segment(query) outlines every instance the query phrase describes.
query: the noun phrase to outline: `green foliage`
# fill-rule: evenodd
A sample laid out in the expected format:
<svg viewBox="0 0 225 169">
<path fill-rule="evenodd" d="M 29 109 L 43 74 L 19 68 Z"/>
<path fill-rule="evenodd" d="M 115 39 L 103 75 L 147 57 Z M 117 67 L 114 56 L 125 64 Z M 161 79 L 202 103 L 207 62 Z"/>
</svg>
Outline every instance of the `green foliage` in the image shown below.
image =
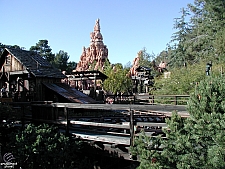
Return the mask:
<svg viewBox="0 0 225 169">
<path fill-rule="evenodd" d="M 199 168 L 221 169 L 225 167 L 225 160 L 224 162 L 225 154 L 224 150 L 225 148 L 225 135 L 224 131 L 225 125 L 225 80 L 220 77 L 214 77 L 210 76 L 203 80 L 196 86 L 195 91 L 190 98 L 187 109 L 190 115 L 190 118 L 182 118 L 175 112 L 173 113 L 171 118 L 166 120 L 167 128 L 164 132 L 167 138 L 158 143 L 163 147 L 163 150 L 159 155 L 157 159 L 158 167 L 176 169 L 195 169 Z M 145 165 L 145 168 L 152 168 L 153 164 L 149 161 L 146 164 L 146 160 L 150 160 L 154 155 L 150 153 L 154 150 L 154 147 L 150 147 L 144 143 L 146 143 L 146 136 L 137 138 L 137 148 L 136 153 L 142 156 L 141 152 L 149 155 L 147 159 L 141 158 L 141 162 L 140 166 Z M 155 138 L 149 138 L 148 143 L 153 143 Z"/>
<path fill-rule="evenodd" d="M 165 168 L 169 168 L 173 169 L 175 168 L 179 168 L 180 162 L 179 160 L 185 157 L 182 155 L 189 151 L 190 147 L 186 146 L 189 144 L 186 145 L 187 138 L 189 137 L 189 133 L 186 131 L 185 131 L 184 127 L 186 119 L 180 117 L 177 113 L 178 112 L 173 112 L 172 115 L 171 119 L 166 119 L 167 127 L 168 128 L 163 130 L 166 135 L 166 138 L 168 139 L 163 140 L 162 145 L 163 143 L 163 149 L 162 154 L 161 152 L 162 157 L 166 158 L 166 162 L 165 164 L 162 160 L 160 163 Z"/>
<path fill-rule="evenodd" d="M 70 73 L 74 70 L 76 69 L 77 63 L 73 61 L 69 61 L 67 64 L 66 72 L 69 73 Z"/>
<path fill-rule="evenodd" d="M 130 69 L 132 66 L 131 62 L 130 61 L 128 62 L 124 65 L 124 68 L 126 68 Z"/>
<path fill-rule="evenodd" d="M 215 40 L 213 44 L 213 47 L 214 45 L 216 55 L 219 62 L 220 63 L 224 63 L 225 61 L 225 29 L 223 29 L 219 32 L 218 32 L 215 38 Z"/>
<path fill-rule="evenodd" d="M 34 51 L 36 52 L 45 59 L 46 59 L 51 63 L 55 62 L 54 61 L 55 55 L 51 52 L 52 50 L 48 44 L 48 40 L 39 40 L 38 44 L 37 42 L 35 46 L 31 46 L 30 49 L 30 51 Z"/>
<path fill-rule="evenodd" d="M 76 158 L 76 153 L 79 152 L 79 142 L 70 142 L 69 139 L 62 134 L 58 132 L 57 128 L 44 124 L 39 126 L 35 126 L 30 124 L 22 131 L 20 131 L 16 134 L 14 133 L 11 135 L 12 139 L 11 145 L 12 149 L 11 151 L 16 158 L 16 160 L 21 167 L 25 169 L 28 168 L 30 169 L 35 168 L 71 168 L 77 163 Z"/>
<path fill-rule="evenodd" d="M 188 95 L 194 92 L 197 83 L 198 83 L 206 78 L 206 63 L 208 62 L 202 62 L 198 64 L 190 65 L 188 64 L 186 67 L 176 68 L 171 69 L 171 73 L 170 78 L 164 78 L 164 75 L 158 76 L 160 77 L 155 77 L 155 81 L 154 86 L 156 90 L 153 91 L 153 94 L 158 95 L 173 95 L 177 94 L 178 95 L 182 95 L 186 94 Z M 223 76 L 224 76 L 224 65 L 222 64 L 217 64 L 211 63 L 213 64 L 210 71 L 210 76 L 216 77 Z"/>
<path fill-rule="evenodd" d="M 138 52 L 138 55 L 140 59 L 139 61 L 139 65 L 142 66 L 148 67 L 152 67 L 152 62 L 155 58 L 155 54 L 153 53 L 151 54 L 147 53 L 147 52 L 146 48 L 144 48 Z"/>
<path fill-rule="evenodd" d="M 200 63 L 202 64 L 188 65 L 186 66 L 188 67 L 175 68 L 171 70 L 171 73 L 170 78 L 164 78 L 164 75 L 158 76 L 160 77 L 155 78 L 155 84 L 154 84 L 156 89 L 154 92 L 154 94 L 165 95 L 169 95 L 182 94 L 180 95 L 186 94 L 188 95 L 194 91 L 196 84 L 206 77 L 205 68 L 206 64 L 204 63 Z"/>
<path fill-rule="evenodd" d="M 115 94 L 118 92 L 122 92 L 122 93 L 130 91 L 132 87 L 132 82 L 129 76 L 128 75 L 129 69 L 125 68 L 125 70 L 121 64 L 117 64 L 113 66 L 108 64 L 109 65 L 106 65 L 104 69 L 104 73 L 108 76 L 108 80 L 107 78 L 103 83 L 103 89 L 109 92 L 113 92 L 111 93 Z"/>
<path fill-rule="evenodd" d="M 193 4 L 188 4 L 187 8 L 182 8 L 181 13 L 181 17 L 175 18 L 175 22 L 174 27 L 177 31 L 173 34 L 170 46 L 168 49 L 168 62 L 171 67 L 181 67 L 185 63 L 193 64 L 198 63 L 202 61 L 211 60 L 215 63 L 223 61 L 224 63 L 224 50 L 223 39 L 225 20 L 224 22 L 225 10 L 224 11 L 225 2 L 222 0 L 195 0 Z"/>
<path fill-rule="evenodd" d="M 139 136 L 135 139 L 135 146 L 133 147 L 131 147 L 131 152 L 133 156 L 137 156 L 140 160 L 141 162 L 138 168 L 139 169 L 158 169 L 162 168 L 158 162 L 159 161 L 164 160 L 160 158 L 162 157 L 160 154 L 158 150 L 160 149 L 161 145 L 162 139 L 159 135 L 159 137 L 149 137 L 145 135 L 144 131 L 142 131 Z"/>
<path fill-rule="evenodd" d="M 17 45 L 7 45 L 0 43 L 0 55 L 1 55 L 5 48 L 11 49 L 9 48 L 13 49 L 11 48 L 16 49 L 24 49 L 24 47 L 21 47 Z"/>
<path fill-rule="evenodd" d="M 67 67 L 67 63 L 70 56 L 69 56 L 67 52 L 65 52 L 62 50 L 61 50 L 57 53 L 56 54 L 56 55 L 54 59 L 54 66 L 62 71 L 66 71 Z"/>
<path fill-rule="evenodd" d="M 38 53 L 41 56 L 52 64 L 57 68 L 61 70 L 62 71 L 66 71 L 67 73 L 71 73 L 76 67 L 77 63 L 75 62 L 68 62 L 69 58 L 70 57 L 68 53 L 62 50 L 55 54 L 52 53 L 52 49 L 51 48 L 48 44 L 48 40 L 39 40 L 39 42 L 34 46 L 32 46 L 30 47 L 30 51 L 34 51 Z"/>
<path fill-rule="evenodd" d="M 173 34 L 172 39 L 171 41 L 175 43 L 175 49 L 172 54 L 171 52 L 170 58 L 169 65 L 174 66 L 181 66 L 185 63 L 187 59 L 191 59 L 186 57 L 188 57 L 186 50 L 187 50 L 187 46 L 185 44 L 187 37 L 190 31 L 189 25 L 187 21 L 186 22 L 186 17 L 187 17 L 189 13 L 183 7 L 181 11 L 182 15 L 180 18 L 175 18 L 175 21 L 174 28 L 179 30 Z"/>
<path fill-rule="evenodd" d="M 224 134 L 225 120 L 224 106 L 225 100 L 225 80 L 220 77 L 209 77 L 201 82 L 196 88 L 195 92 L 191 96 L 188 105 L 187 109 L 190 114 L 190 118 L 188 118 L 185 125 L 185 129 L 190 135 L 189 139 L 186 143 L 192 145 L 192 155 L 199 157 L 198 164 L 202 168 L 225 168 L 225 163 L 224 161 L 225 153 L 220 150 L 225 148 L 225 132 Z M 189 163 L 192 161 L 187 162 L 189 160 L 191 160 L 189 155 L 189 159 L 187 161 L 181 161 L 185 164 Z M 217 153 L 216 157 L 213 156 Z"/>
</svg>

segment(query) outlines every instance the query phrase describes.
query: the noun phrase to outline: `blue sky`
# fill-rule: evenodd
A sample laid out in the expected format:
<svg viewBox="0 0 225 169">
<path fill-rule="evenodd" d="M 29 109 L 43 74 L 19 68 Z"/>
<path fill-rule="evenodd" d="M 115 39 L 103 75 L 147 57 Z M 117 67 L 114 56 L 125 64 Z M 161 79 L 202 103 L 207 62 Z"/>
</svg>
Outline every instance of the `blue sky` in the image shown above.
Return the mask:
<svg viewBox="0 0 225 169">
<path fill-rule="evenodd" d="M 34 45 L 40 40 L 47 39 L 51 48 L 53 53 L 58 53 L 60 49 L 68 53 L 70 57 L 69 61 L 73 61 L 78 62 L 82 53 L 83 46 L 88 47 L 90 40 L 90 33 L 94 30 L 95 21 L 99 18 L 104 45 L 107 45 L 109 52 L 109 59 L 111 63 L 121 63 L 124 65 L 130 61 L 132 63 L 138 52 L 145 47 L 148 53 L 153 53 L 157 54 L 166 49 L 166 45 L 171 39 L 172 34 L 177 30 L 173 30 L 174 18 L 181 17 L 180 8 L 186 8 L 188 3 L 193 3 L 195 0 L 63 0 L 8 0 L 0 0 L 1 13 L 0 18 L 1 23 L 0 34 L 0 43 L 11 45 L 18 45 L 27 49 Z"/>
</svg>

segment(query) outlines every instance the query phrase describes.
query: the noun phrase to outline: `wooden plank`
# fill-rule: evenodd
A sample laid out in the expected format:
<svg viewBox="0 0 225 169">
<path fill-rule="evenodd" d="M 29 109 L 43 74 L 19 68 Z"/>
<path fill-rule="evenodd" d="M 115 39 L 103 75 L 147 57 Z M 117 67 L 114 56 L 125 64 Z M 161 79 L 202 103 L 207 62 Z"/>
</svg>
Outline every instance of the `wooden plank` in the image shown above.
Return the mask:
<svg viewBox="0 0 225 169">
<path fill-rule="evenodd" d="M 14 100 L 11 98 L 0 98 L 0 102 L 8 102 L 6 103 L 11 102 Z"/>
<path fill-rule="evenodd" d="M 81 121 L 77 121 L 71 120 L 70 123 L 73 124 L 80 125 L 91 126 L 102 127 L 113 128 L 128 129 L 130 128 L 129 125 L 114 124 L 104 123 L 89 122 Z"/>
<path fill-rule="evenodd" d="M 126 125 L 117 124 L 101 123 L 92 122 L 78 121 L 73 121 L 73 120 L 69 122 L 72 124 L 82 125 L 89 126 L 103 127 L 112 128 L 126 129 L 130 129 L 130 122 L 126 122 Z M 153 126 L 167 127 L 167 124 L 166 123 L 162 123 L 146 122 L 138 122 L 137 121 L 136 126 L 144 126 L 155 127 Z M 58 121 L 58 123 L 62 124 L 66 124 L 66 121 Z"/>
<path fill-rule="evenodd" d="M 71 103 L 53 103 L 51 104 L 34 104 L 34 106 L 49 107 L 49 106 L 58 108 L 62 108 L 66 107 L 70 109 L 77 109 L 75 108 L 84 109 L 103 110 L 109 110 L 113 111 L 120 110 L 128 111 L 132 110 L 139 111 L 148 111 L 148 113 L 161 113 L 162 115 L 171 116 L 173 111 L 177 111 L 181 116 L 188 117 L 189 115 L 189 114 L 186 110 L 186 106 L 176 105 L 144 105 L 126 104 L 89 104 Z"/>
<path fill-rule="evenodd" d="M 72 103 L 53 103 L 49 105 L 48 104 L 46 105 L 38 104 L 34 104 L 34 106 L 51 106 L 61 108 L 67 107 L 68 108 L 76 108 L 93 109 L 111 110 L 127 110 L 129 111 L 130 109 L 135 110 L 149 110 L 147 111 L 154 110 L 169 110 L 167 111 L 175 110 L 186 111 L 186 106 L 172 105 L 145 105 L 127 104 L 90 104 Z"/>
<path fill-rule="evenodd" d="M 165 128 L 163 127 L 167 127 L 167 124 L 165 123 L 159 123 L 145 122 L 137 122 L 136 126 L 142 126 L 155 127 L 156 126 Z"/>
<path fill-rule="evenodd" d="M 107 135 L 92 133 L 86 133 L 76 132 L 74 131 L 70 133 L 73 133 L 71 134 L 78 138 L 85 140 L 92 140 L 92 141 L 108 143 L 112 144 L 125 145 L 129 146 L 130 144 L 130 137 L 123 137 L 117 136 Z"/>
</svg>

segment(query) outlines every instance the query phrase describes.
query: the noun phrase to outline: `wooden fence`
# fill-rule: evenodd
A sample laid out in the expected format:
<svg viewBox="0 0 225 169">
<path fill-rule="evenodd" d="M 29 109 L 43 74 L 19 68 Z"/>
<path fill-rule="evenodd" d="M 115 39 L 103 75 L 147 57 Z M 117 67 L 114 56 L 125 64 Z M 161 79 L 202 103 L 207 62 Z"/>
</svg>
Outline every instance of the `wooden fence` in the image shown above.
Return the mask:
<svg viewBox="0 0 225 169">
<path fill-rule="evenodd" d="M 53 124 L 59 127 L 60 131 L 75 138 L 78 138 L 93 144 L 103 144 L 105 149 L 111 146 L 113 152 L 121 153 L 120 155 L 126 159 L 130 159 L 129 147 L 134 145 L 134 138 L 140 134 L 140 131 L 144 130 L 147 135 L 153 136 L 160 133 L 163 134 L 162 129 L 168 127 L 165 122 L 165 118 L 169 118 L 171 115 L 173 110 L 177 110 L 183 118 L 188 116 L 185 106 L 171 105 L 148 105 L 126 104 L 91 104 L 69 103 L 54 103 L 50 101 L 40 101 L 38 102 L 16 102 L 6 103 L 13 106 L 13 109 L 17 112 L 22 114 L 22 126 L 29 123 L 34 123 L 38 124 L 43 123 Z M 118 149 L 114 149 L 119 147 L 126 151 L 122 151 Z"/>
<path fill-rule="evenodd" d="M 153 104 L 166 104 L 183 105 L 187 105 L 187 103 L 189 99 L 190 96 L 188 95 L 136 95 L 135 100 L 136 98 L 136 103 L 137 101 L 141 102 L 145 101 L 146 103 Z"/>
<path fill-rule="evenodd" d="M 188 95 L 157 95 L 141 94 L 137 94 L 135 95 L 107 95 L 105 101 L 105 103 L 114 104 L 153 104 L 151 105 L 158 104 L 165 104 L 182 105 L 187 105 L 187 103 L 189 99 L 190 96 Z"/>
</svg>

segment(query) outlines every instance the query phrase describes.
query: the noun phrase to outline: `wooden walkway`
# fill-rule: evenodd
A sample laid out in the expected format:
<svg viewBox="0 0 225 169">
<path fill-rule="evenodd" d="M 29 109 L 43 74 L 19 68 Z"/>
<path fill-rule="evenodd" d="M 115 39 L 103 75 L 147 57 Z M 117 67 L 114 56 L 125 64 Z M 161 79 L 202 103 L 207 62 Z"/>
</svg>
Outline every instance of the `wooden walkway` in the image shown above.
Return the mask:
<svg viewBox="0 0 225 169">
<path fill-rule="evenodd" d="M 69 103 L 36 102 L 31 103 L 32 117 L 26 119 L 34 121 L 41 123 L 46 123 L 59 125 L 60 131 L 70 135 L 74 138 L 83 140 L 87 142 L 91 143 L 96 146 L 100 144 L 104 147 L 103 150 L 107 149 L 115 153 L 119 153 L 120 152 L 123 157 L 128 160 L 132 160 L 129 155 L 129 147 L 133 145 L 134 138 L 139 135 L 141 130 L 143 130 L 149 135 L 153 135 L 158 133 L 162 133 L 162 129 L 167 127 L 165 122 L 165 118 L 171 117 L 173 111 L 177 111 L 180 116 L 188 118 L 189 114 L 186 110 L 186 106 L 172 105 L 156 105 L 116 104 L 91 104 Z M 106 110 L 111 112 L 108 114 L 101 115 L 97 117 L 95 114 L 97 112 L 106 111 Z M 85 116 L 79 115 L 80 110 L 85 110 L 89 112 L 89 116 Z M 123 151 L 117 148 L 119 147 L 123 147 Z M 60 110 L 62 115 L 58 116 L 55 114 L 60 114 Z M 21 110 L 25 110 L 22 107 Z"/>
<path fill-rule="evenodd" d="M 136 113 L 145 114 L 153 113 L 158 114 L 162 114 L 167 116 L 171 116 L 173 111 L 177 111 L 179 115 L 180 115 L 183 117 L 187 117 L 190 115 L 189 114 L 186 110 L 186 106 L 180 105 L 146 105 L 126 104 L 90 104 L 70 103 L 53 103 L 49 104 L 45 103 L 47 104 L 31 104 L 34 106 L 49 107 L 58 108 L 77 109 L 99 110 L 103 110 L 122 111 L 130 111 L 132 110 L 136 112 Z"/>
</svg>

